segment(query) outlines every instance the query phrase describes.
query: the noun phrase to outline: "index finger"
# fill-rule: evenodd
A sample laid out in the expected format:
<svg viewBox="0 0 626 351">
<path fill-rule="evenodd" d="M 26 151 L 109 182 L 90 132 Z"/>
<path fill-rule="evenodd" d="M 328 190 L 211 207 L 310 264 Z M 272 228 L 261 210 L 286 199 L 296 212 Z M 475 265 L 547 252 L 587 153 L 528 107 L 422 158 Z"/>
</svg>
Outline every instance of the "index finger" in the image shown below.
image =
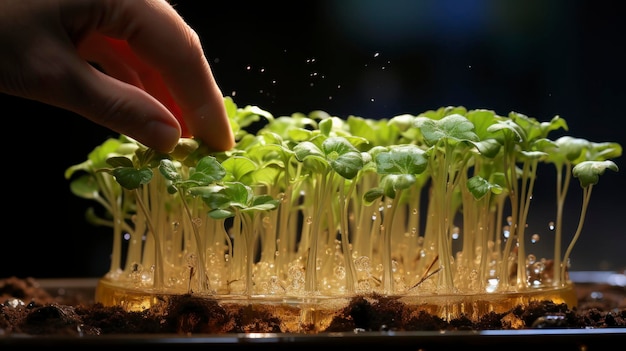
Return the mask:
<svg viewBox="0 0 626 351">
<path fill-rule="evenodd" d="M 156 70 L 150 68 L 133 53 L 126 41 L 110 38 L 99 33 L 95 33 L 83 40 L 79 48 L 81 55 L 87 59 L 96 62 L 104 69 L 107 74 L 125 82 L 141 88 L 154 97 L 170 111 L 178 121 L 181 127 L 182 137 L 190 137 L 191 135 L 182 116 L 180 108 L 173 98 L 161 76 Z"/>
<path fill-rule="evenodd" d="M 190 28 L 170 4 L 162 0 L 148 0 L 142 1 L 130 0 L 111 2 L 88 2 L 92 5 L 100 3 L 101 19 L 94 30 L 107 36 L 127 42 L 129 47 L 138 58 L 153 70 L 159 72 L 173 99 L 180 110 L 186 125 L 192 135 L 200 139 L 210 147 L 219 150 L 229 150 L 234 144 L 233 133 L 224 107 L 223 96 L 215 80 L 202 48 L 200 40 L 196 32 Z"/>
</svg>

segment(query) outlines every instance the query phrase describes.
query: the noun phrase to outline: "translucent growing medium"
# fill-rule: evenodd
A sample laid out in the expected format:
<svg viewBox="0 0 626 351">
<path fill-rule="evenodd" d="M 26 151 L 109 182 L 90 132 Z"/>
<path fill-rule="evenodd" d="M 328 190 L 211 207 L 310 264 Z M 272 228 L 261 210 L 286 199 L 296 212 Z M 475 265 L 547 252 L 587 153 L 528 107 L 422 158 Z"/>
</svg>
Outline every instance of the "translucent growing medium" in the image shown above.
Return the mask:
<svg viewBox="0 0 626 351">
<path fill-rule="evenodd" d="M 129 310 L 153 309 L 173 295 L 189 294 L 218 300 L 224 304 L 247 304 L 291 315 L 290 331 L 302 330 L 302 324 L 315 323 L 319 331 L 350 298 L 376 296 L 396 297 L 412 308 L 448 319 L 464 315 L 474 319 L 491 311 L 501 311 L 539 299 L 576 306 L 576 298 L 566 270 L 570 252 L 581 231 L 592 188 L 606 169 L 618 171 L 612 159 L 621 156 L 621 145 L 610 142 L 594 142 L 567 136 L 550 139 L 551 132 L 568 130 L 566 122 L 557 116 L 545 123 L 515 112 L 503 117 L 490 110 L 467 110 L 462 107 L 447 107 L 418 114 L 375 120 L 352 116 L 342 119 L 321 111 L 277 117 L 255 106 L 237 107 L 229 97 L 225 101 L 237 140 L 236 147 L 226 152 L 212 152 L 195 139 L 182 139 L 171 154 L 160 154 L 124 136 L 104 141 L 91 152 L 85 162 L 68 168 L 66 174 L 74 194 L 94 200 L 102 209 L 89 211 L 91 222 L 113 228 L 113 250 L 110 268 L 99 284 L 96 299 L 106 305 L 120 305 Z M 541 257 L 529 249 L 538 237 L 525 231 L 539 165 L 555 167 L 554 244 L 552 257 Z M 570 243 L 563 240 L 564 204 L 570 187 L 582 186 L 581 212 L 566 220 L 579 223 Z"/>
<path fill-rule="evenodd" d="M 471 294 L 435 294 L 388 296 L 403 304 L 402 315 L 403 320 L 408 320 L 425 312 L 449 321 L 463 316 L 475 321 L 490 313 L 506 313 L 519 306 L 526 306 L 534 301 L 550 301 L 556 304 L 566 303 L 570 308 L 577 305 L 577 297 L 571 283 L 561 288 L 547 288 L 523 292 Z M 342 313 L 349 305 L 351 301 L 349 297 L 331 297 L 327 296 L 309 297 L 295 297 L 268 295 L 245 296 L 237 295 L 222 295 L 208 294 L 200 297 L 214 300 L 226 311 L 232 311 L 232 315 L 239 315 L 239 311 L 245 310 L 250 314 L 266 316 L 267 320 L 280 320 L 282 333 L 316 333 L 326 331 L 335 317 L 342 317 Z M 126 288 L 102 277 L 96 289 L 96 300 L 106 306 L 120 306 L 129 311 L 165 311 L 173 298 L 180 295 L 155 292 L 147 289 Z M 503 323 L 510 323 L 512 327 L 517 328 L 515 319 L 507 320 L 506 314 Z M 376 295 L 364 295 L 373 304 L 377 303 Z"/>
</svg>

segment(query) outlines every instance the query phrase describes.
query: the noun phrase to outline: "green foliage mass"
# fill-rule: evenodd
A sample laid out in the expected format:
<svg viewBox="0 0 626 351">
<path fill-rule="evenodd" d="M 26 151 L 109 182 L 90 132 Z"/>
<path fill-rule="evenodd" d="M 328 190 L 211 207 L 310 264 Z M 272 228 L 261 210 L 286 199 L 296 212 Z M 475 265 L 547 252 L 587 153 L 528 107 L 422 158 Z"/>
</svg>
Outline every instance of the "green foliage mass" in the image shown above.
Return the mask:
<svg viewBox="0 0 626 351">
<path fill-rule="evenodd" d="M 444 107 L 414 115 L 407 114 L 376 120 L 353 116 L 338 118 L 320 110 L 277 117 L 256 106 L 237 107 L 231 98 L 224 99 L 237 143 L 233 149 L 216 153 L 194 139 L 182 139 L 171 154 L 158 153 L 123 135 L 103 142 L 90 153 L 86 161 L 68 168 L 65 175 L 74 194 L 102 205 L 107 215 L 97 216 L 89 209 L 91 223 L 113 228 L 113 251 L 108 280 L 168 291 L 188 291 L 214 294 L 325 295 L 347 295 L 358 293 L 408 294 L 419 292 L 471 294 L 498 291 L 522 291 L 540 286 L 562 286 L 567 283 L 567 266 L 571 249 L 581 233 L 592 190 L 606 170 L 619 171 L 613 160 L 622 154 L 622 146 L 613 142 L 595 142 L 563 135 L 569 127 L 559 115 L 546 122 L 512 111 L 506 117 L 485 109 L 468 110 L 463 107 Z M 553 165 L 556 171 L 556 243 L 551 266 L 527 252 L 528 239 L 525 230 L 538 171 L 543 164 Z M 574 238 L 562 253 L 564 205 L 572 177 L 577 178 L 583 194 L 578 225 Z M 550 134 L 557 133 L 562 136 L 552 140 Z"/>
</svg>

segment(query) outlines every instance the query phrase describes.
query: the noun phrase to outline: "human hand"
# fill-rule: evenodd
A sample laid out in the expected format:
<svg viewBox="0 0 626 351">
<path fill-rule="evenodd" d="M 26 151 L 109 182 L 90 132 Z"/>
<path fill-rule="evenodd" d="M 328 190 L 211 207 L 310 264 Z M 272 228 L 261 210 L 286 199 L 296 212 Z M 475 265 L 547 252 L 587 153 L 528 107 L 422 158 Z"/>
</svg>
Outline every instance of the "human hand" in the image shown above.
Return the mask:
<svg viewBox="0 0 626 351">
<path fill-rule="evenodd" d="M 230 149 L 234 144 L 234 138 L 224 106 L 222 93 L 215 81 L 196 32 L 188 26 L 171 5 L 164 0 L 123 0 L 115 1 L 93 0 L 1 0 L 0 5 L 0 44 L 4 53 L 0 56 L 0 92 L 39 101 L 75 112 L 102 126 L 131 137 L 145 145 L 163 152 L 171 151 L 181 137 L 195 136 L 213 149 L 221 151 Z"/>
</svg>

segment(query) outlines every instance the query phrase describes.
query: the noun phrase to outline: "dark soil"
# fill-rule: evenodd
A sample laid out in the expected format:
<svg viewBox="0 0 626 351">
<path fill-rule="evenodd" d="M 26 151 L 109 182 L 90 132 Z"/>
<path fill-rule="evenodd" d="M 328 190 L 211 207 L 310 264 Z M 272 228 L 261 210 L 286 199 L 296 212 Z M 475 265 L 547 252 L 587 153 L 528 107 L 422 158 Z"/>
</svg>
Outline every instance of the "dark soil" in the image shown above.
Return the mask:
<svg viewBox="0 0 626 351">
<path fill-rule="evenodd" d="M 156 311 L 128 312 L 119 307 L 108 307 L 92 302 L 69 301 L 51 295 L 32 278 L 22 279 L 13 277 L 0 280 L 0 336 L 21 334 L 32 335 L 100 335 L 123 334 L 173 334 L 177 335 L 247 333 L 283 333 L 280 317 L 265 310 L 245 306 L 238 309 L 225 308 L 213 300 L 186 295 L 172 298 L 163 310 Z M 526 307 L 519 306 L 504 313 L 490 313 L 475 321 L 463 317 L 447 320 L 426 313 L 406 314 L 407 306 L 395 299 L 380 296 L 356 297 L 322 332 L 488 330 L 559 328 L 626 328 L 626 288 L 604 284 L 577 284 L 576 289 L 579 299 L 579 305 L 571 309 L 564 304 L 557 304 L 547 301 L 533 303 Z M 307 331 L 305 326 L 303 333 L 319 333 L 319 331 Z"/>
</svg>

